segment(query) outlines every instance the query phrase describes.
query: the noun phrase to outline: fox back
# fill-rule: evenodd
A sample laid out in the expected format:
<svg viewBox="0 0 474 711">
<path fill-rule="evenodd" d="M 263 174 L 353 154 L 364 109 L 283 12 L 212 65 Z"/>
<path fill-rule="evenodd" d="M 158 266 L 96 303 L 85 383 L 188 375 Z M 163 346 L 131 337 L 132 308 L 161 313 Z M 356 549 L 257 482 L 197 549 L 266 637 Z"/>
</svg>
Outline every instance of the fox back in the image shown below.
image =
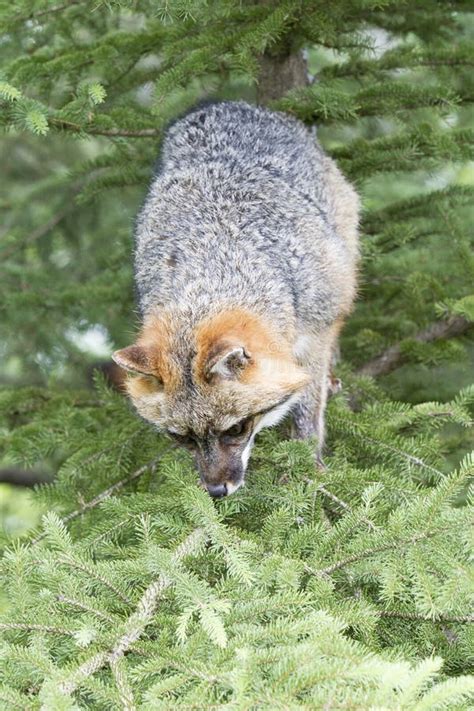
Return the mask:
<svg viewBox="0 0 474 711">
<path fill-rule="evenodd" d="M 212 487 L 227 482 L 227 492 L 241 483 L 255 431 L 274 423 L 302 398 L 312 378 L 308 344 L 332 329 L 351 308 L 355 292 L 357 249 L 357 196 L 303 124 L 287 116 L 240 102 L 225 102 L 196 109 L 172 125 L 165 136 L 159 168 L 136 223 L 135 276 L 143 327 L 136 344 L 115 354 L 116 361 L 137 376 L 129 381 L 128 391 L 140 414 L 193 449 L 203 481 Z"/>
</svg>

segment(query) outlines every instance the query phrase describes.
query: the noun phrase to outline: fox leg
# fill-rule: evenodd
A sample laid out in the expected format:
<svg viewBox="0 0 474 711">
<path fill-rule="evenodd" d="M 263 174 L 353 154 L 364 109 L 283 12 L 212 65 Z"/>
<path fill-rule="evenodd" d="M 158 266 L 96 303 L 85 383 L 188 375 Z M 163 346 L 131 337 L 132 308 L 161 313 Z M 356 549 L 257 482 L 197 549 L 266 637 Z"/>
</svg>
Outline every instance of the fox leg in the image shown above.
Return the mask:
<svg viewBox="0 0 474 711">
<path fill-rule="evenodd" d="M 342 384 L 341 380 L 334 375 L 334 369 L 340 359 L 340 351 L 338 342 L 336 337 L 331 356 L 328 378 L 328 398 L 336 394 L 342 390 Z"/>
<path fill-rule="evenodd" d="M 293 410 L 294 431 L 293 436 L 297 439 L 309 439 L 315 436 L 317 440 L 316 460 L 319 466 L 324 466 L 322 458 L 325 436 L 325 426 L 324 417 L 328 394 L 329 364 L 322 364 L 320 368 L 315 369 L 311 383 L 308 386 L 302 398 Z"/>
<path fill-rule="evenodd" d="M 293 410 L 293 438 L 298 439 L 308 439 L 315 436 L 317 440 L 316 459 L 318 466 L 325 467 L 322 456 L 325 439 L 325 411 L 328 397 L 341 389 L 341 382 L 333 376 L 332 369 L 334 354 L 337 348 L 337 338 L 342 324 L 337 323 L 325 333 L 313 339 L 314 341 L 311 356 L 306 364 L 307 369 L 311 372 L 312 378 L 304 393 L 302 398 Z"/>
</svg>

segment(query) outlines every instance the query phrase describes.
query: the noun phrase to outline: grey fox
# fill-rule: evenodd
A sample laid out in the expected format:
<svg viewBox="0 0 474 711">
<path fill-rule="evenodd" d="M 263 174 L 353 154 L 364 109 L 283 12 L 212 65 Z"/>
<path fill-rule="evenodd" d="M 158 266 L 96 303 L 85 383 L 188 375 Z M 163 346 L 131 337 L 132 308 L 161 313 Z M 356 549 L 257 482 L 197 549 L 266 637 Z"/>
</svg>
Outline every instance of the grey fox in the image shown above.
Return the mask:
<svg viewBox="0 0 474 711">
<path fill-rule="evenodd" d="M 127 379 L 128 392 L 139 414 L 193 452 L 203 485 L 215 497 L 228 495 L 242 485 L 254 437 L 264 427 L 273 425 L 292 411 L 296 438 L 317 437 L 318 458 L 324 443 L 324 414 L 330 381 L 331 361 L 345 316 L 350 312 L 355 295 L 358 252 L 358 196 L 304 125 L 284 114 L 238 102 L 224 102 L 197 108 L 168 128 L 163 144 L 160 170 L 154 178 L 136 224 L 135 277 L 143 324 L 135 344 L 115 352 L 114 361 L 135 376 Z"/>
</svg>

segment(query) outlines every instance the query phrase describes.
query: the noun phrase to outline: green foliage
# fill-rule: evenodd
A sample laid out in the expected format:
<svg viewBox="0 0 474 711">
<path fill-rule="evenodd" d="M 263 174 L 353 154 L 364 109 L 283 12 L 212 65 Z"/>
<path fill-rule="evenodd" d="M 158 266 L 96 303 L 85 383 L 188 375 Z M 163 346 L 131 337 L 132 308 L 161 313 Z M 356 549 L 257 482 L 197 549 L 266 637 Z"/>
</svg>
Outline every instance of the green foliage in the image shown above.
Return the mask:
<svg viewBox="0 0 474 711">
<path fill-rule="evenodd" d="M 63 447 L 63 461 L 56 481 L 41 492 L 62 514 L 50 513 L 27 545 L 6 550 L 2 572 L 11 604 L 5 621 L 3 700 L 28 699 L 28 708 L 73 708 L 72 695 L 81 707 L 150 709 L 213 705 L 246 708 L 323 707 L 328 699 L 357 708 L 465 708 L 474 680 L 463 675 L 472 652 L 472 570 L 469 564 L 471 511 L 459 503 L 474 472 L 474 459 L 469 455 L 452 474 L 444 472 L 436 434 L 443 422 L 471 425 L 468 409 L 474 398 L 472 387 L 450 402 L 409 406 L 392 402 L 375 389 L 353 413 L 345 397 L 338 396 L 330 405 L 331 463 L 325 472 L 315 473 L 311 444 L 282 440 L 272 431 L 261 438 L 245 491 L 216 503 L 197 485 L 191 460 L 130 416 L 124 399 L 101 388 L 99 402 L 72 404 L 69 422 L 51 399 L 32 409 L 37 392 L 16 392 L 9 407 L 32 413 L 12 434 L 8 445 L 21 456 L 33 436 L 37 458 Z M 347 391 L 354 394 L 365 384 L 355 379 Z M 111 448 L 107 420 L 120 447 Z"/>
<path fill-rule="evenodd" d="M 168 709 L 172 708 L 275 709 L 471 709 L 473 682 L 472 474 L 472 387 L 467 387 L 468 359 L 473 354 L 467 323 L 473 320 L 472 172 L 473 10 L 466 1 L 401 3 L 390 0 L 296 0 L 260 2 L 185 0 L 166 2 L 17 0 L 0 5 L 2 35 L 0 93 L 3 156 L 1 270 L 0 458 L 7 463 L 53 471 L 56 479 L 35 492 L 44 523 L 19 541 L 7 541 L 2 561 L 3 605 L 0 704 L 4 709 Z M 111 392 L 100 379 L 90 388 L 90 364 L 128 342 L 135 327 L 131 267 L 133 217 L 143 197 L 165 124 L 198 101 L 210 97 L 255 100 L 262 53 L 269 57 L 304 48 L 314 83 L 290 91 L 272 105 L 317 126 L 319 139 L 358 188 L 363 200 L 360 299 L 343 335 L 342 392 L 329 403 L 327 470 L 314 471 L 312 444 L 285 440 L 285 431 L 262 433 L 250 465 L 247 486 L 226 500 L 214 502 L 197 485 L 191 460 L 134 416 L 121 394 Z M 394 345 L 404 366 L 377 384 L 353 371 Z M 436 323 L 459 321 L 467 322 L 461 337 L 418 338 Z"/>
</svg>

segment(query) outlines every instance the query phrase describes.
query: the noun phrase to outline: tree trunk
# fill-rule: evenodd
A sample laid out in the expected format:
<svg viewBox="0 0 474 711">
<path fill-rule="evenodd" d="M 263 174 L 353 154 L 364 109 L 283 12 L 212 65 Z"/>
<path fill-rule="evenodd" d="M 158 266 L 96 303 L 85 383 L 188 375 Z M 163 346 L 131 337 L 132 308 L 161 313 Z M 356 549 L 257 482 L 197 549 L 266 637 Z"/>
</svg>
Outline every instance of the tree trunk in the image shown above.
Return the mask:
<svg viewBox="0 0 474 711">
<path fill-rule="evenodd" d="M 275 54 L 265 54 L 259 59 L 260 69 L 257 91 L 257 103 L 265 105 L 280 98 L 293 89 L 306 86 L 310 83 L 306 59 L 302 50 L 293 53 L 289 50 Z"/>
</svg>

